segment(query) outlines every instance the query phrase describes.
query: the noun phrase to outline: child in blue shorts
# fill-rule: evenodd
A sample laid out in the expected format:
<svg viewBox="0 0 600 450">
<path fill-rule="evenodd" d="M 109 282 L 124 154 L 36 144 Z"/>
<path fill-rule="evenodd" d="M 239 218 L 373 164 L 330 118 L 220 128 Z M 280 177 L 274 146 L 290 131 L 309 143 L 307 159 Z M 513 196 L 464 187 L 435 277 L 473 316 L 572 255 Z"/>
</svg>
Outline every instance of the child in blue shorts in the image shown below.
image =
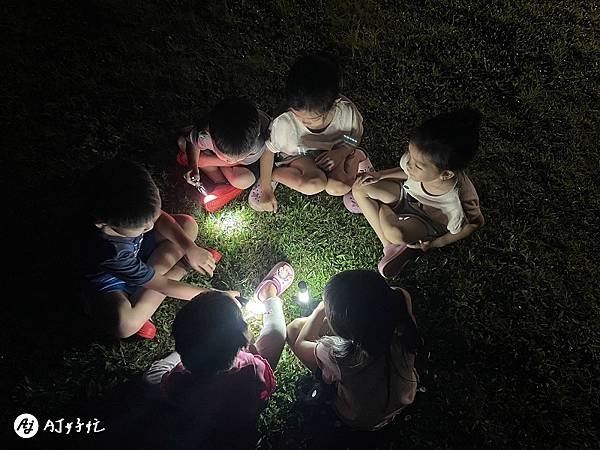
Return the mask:
<svg viewBox="0 0 600 450">
<path fill-rule="evenodd" d="M 101 328 L 120 338 L 128 337 L 138 332 L 142 337 L 153 338 L 156 331 L 149 319 L 167 296 L 187 300 L 209 290 L 179 281 L 190 267 L 200 273 L 212 276 L 215 265 L 214 257 L 209 251 L 194 244 L 199 229 L 194 219 L 187 215 L 170 215 L 161 210 L 161 200 L 158 189 L 148 172 L 138 164 L 117 160 L 109 160 L 92 169 L 85 179 L 83 188 L 89 225 L 81 249 L 81 268 L 84 308 L 87 313 L 97 320 Z"/>
</svg>

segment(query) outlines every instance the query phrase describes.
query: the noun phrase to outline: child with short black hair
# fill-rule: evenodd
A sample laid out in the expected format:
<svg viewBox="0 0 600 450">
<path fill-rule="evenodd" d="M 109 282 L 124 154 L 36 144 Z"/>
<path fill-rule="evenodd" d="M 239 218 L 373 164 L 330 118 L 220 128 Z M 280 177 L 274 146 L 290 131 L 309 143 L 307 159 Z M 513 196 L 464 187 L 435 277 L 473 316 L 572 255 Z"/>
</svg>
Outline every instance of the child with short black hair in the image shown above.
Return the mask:
<svg viewBox="0 0 600 450">
<path fill-rule="evenodd" d="M 161 201 L 159 191 L 148 171 L 136 163 L 114 159 L 100 164 L 91 170 L 83 180 L 83 192 L 88 223 L 81 249 L 81 266 L 84 308 L 99 324 L 101 328 L 120 338 L 128 337 L 137 332 L 142 337 L 152 339 L 157 331 L 149 319 L 167 296 L 188 300 L 201 293 L 209 290 L 178 281 L 187 273 L 189 267 L 211 277 L 215 266 L 214 257 L 209 251 L 194 244 L 199 230 L 195 220 L 187 215 L 170 215 L 161 210 Z"/>
<path fill-rule="evenodd" d="M 172 448 L 169 442 L 179 448 L 254 448 L 257 436 L 256 422 L 258 415 L 265 407 L 275 388 L 274 370 L 280 357 L 285 342 L 286 330 L 282 304 L 279 297 L 292 283 L 294 276 L 293 268 L 287 263 L 282 262 L 275 266 L 256 289 L 254 301 L 261 302 L 264 307 L 262 331 L 255 344 L 251 344 L 248 328 L 236 301 L 224 293 L 204 293 L 195 298 L 178 312 L 173 325 L 176 352 L 154 363 L 143 377 L 150 388 L 160 386 L 160 395 L 174 410 L 175 419 L 166 427 L 163 439 L 172 440 L 156 446 L 160 448 Z"/>
<path fill-rule="evenodd" d="M 250 193 L 249 202 L 254 209 L 262 211 L 277 211 L 277 201 L 273 192 L 276 183 L 281 183 L 304 194 L 313 195 L 324 190 L 331 195 L 340 196 L 349 193 L 360 167 L 370 164 L 364 152 L 356 147 L 360 142 L 363 132 L 362 117 L 354 103 L 340 94 L 341 80 L 341 69 L 331 58 L 321 55 L 310 55 L 298 59 L 290 69 L 286 82 L 286 93 L 287 111 L 273 120 L 270 137 L 265 144 L 268 150 L 261 161 L 261 179 Z"/>
<path fill-rule="evenodd" d="M 252 101 L 243 97 L 231 97 L 223 100 L 216 104 L 205 119 L 196 126 L 187 127 L 177 141 L 180 151 L 177 162 L 189 168 L 184 177 L 187 182 L 194 185 L 200 180 L 200 169 L 215 183 L 227 182 L 238 189 L 245 189 L 253 185 L 259 174 L 259 161 L 264 151 L 264 145 L 268 135 L 270 117 L 258 109 Z"/>
<path fill-rule="evenodd" d="M 362 212 L 382 243 L 384 255 L 378 266 L 380 273 L 386 277 L 397 276 L 409 261 L 422 251 L 444 246 L 467 237 L 484 224 L 484 219 L 479 206 L 479 198 L 473 184 L 464 171 L 477 152 L 479 145 L 479 129 L 481 117 L 477 111 L 470 109 L 463 109 L 441 114 L 422 123 L 410 138 L 408 150 L 400 159 L 400 167 L 359 175 L 352 191 L 356 203 L 354 212 Z"/>
<path fill-rule="evenodd" d="M 371 430 L 385 426 L 407 405 L 412 403 L 415 397 L 418 379 L 414 363 L 420 340 L 412 310 L 411 297 L 405 289 L 389 287 L 381 275 L 373 271 L 359 270 L 348 270 L 331 277 L 324 290 L 323 299 L 309 317 L 296 319 L 289 324 L 287 330 L 287 342 L 294 354 L 311 370 L 320 369 L 324 383 L 336 384 L 336 394 L 333 406 L 339 417 L 348 425 L 357 428 Z"/>
</svg>

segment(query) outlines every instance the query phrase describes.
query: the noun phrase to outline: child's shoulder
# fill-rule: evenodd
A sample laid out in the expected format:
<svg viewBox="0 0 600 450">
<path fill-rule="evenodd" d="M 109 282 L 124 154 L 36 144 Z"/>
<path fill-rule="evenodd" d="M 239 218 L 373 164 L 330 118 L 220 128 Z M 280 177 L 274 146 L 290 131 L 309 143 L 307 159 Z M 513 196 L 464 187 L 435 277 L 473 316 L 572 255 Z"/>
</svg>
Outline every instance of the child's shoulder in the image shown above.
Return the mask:
<svg viewBox="0 0 600 450">
<path fill-rule="evenodd" d="M 295 121 L 293 113 L 289 111 L 286 111 L 273 119 L 271 123 L 272 128 L 279 127 L 290 127 L 295 125 L 296 121 Z"/>
<path fill-rule="evenodd" d="M 461 199 L 467 197 L 478 197 L 476 189 L 472 181 L 468 175 L 465 172 L 461 171 L 457 173 L 457 180 L 455 188 L 458 194 Z"/>
<path fill-rule="evenodd" d="M 353 110 L 358 110 L 356 104 L 351 100 L 345 96 L 344 95 L 340 95 L 340 96 L 336 101 L 336 103 L 337 107 L 342 109 L 355 111 Z"/>
</svg>

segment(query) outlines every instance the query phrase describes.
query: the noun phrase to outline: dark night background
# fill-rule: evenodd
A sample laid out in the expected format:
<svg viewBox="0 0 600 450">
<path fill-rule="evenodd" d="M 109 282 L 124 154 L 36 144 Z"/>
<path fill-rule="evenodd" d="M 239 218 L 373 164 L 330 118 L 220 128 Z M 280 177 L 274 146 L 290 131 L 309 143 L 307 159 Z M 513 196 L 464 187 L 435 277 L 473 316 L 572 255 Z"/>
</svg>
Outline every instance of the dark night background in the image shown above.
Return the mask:
<svg viewBox="0 0 600 450">
<path fill-rule="evenodd" d="M 4 248 L 1 344 L 2 430 L 9 440 L 3 448 L 17 448 L 11 425 L 17 415 L 29 411 L 40 419 L 85 416 L 116 407 L 113 392 L 170 349 L 170 324 L 180 303 L 169 300 L 156 317 L 160 332 L 156 342 L 115 343 L 100 337 L 79 310 L 74 243 L 80 221 L 76 211 L 79 177 L 96 163 L 118 155 L 141 162 L 153 173 L 162 191 L 166 211 L 196 213 L 201 221 L 210 219 L 197 210 L 174 162 L 176 129 L 194 122 L 225 94 L 246 94 L 271 115 L 279 111 L 283 80 L 290 63 L 301 54 L 325 49 L 336 56 L 344 69 L 344 93 L 356 103 L 365 118 L 365 144 L 377 169 L 395 166 L 405 147 L 407 133 L 425 117 L 469 103 L 484 113 L 481 153 L 469 171 L 481 198 L 487 226 L 470 239 L 434 253 L 409 270 L 400 283 L 416 293 L 416 313 L 427 348 L 422 376 L 427 389 L 395 424 L 378 433 L 358 433 L 334 426 L 334 418 L 296 402 L 296 382 L 303 373 L 287 352 L 277 370 L 278 392 L 260 421 L 260 448 L 516 448 L 598 448 L 600 360 L 598 264 L 599 168 L 599 74 L 598 4 L 586 1 L 393 1 L 357 0 L 289 1 L 97 1 L 11 2 L 0 6 L 2 68 L 1 92 Z M 335 271 L 357 267 L 374 268 L 380 251 L 364 219 L 348 216 L 338 200 L 321 195 L 309 200 L 283 190 L 277 194 L 287 205 L 278 216 L 254 216 L 250 244 L 224 242 L 209 236 L 231 259 L 213 282 L 249 287 L 280 257 L 315 266 L 305 277 L 315 286 L 322 286 Z M 61 437 L 53 442 L 65 447 L 90 446 L 91 440 Z M 262 246 L 272 229 L 282 230 L 266 253 Z M 286 312 L 289 320 L 298 312 L 289 306 Z M 246 196 L 232 206 L 243 209 Z M 46 445 L 32 438 L 29 447 Z"/>
</svg>

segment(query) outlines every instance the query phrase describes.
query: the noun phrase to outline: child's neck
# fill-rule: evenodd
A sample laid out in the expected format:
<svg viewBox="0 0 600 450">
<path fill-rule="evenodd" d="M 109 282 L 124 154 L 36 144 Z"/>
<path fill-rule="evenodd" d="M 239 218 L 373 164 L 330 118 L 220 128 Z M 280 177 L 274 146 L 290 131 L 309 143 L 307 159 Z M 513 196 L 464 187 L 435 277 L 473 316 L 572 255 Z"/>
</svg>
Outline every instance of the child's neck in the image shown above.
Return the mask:
<svg viewBox="0 0 600 450">
<path fill-rule="evenodd" d="M 456 181 L 455 177 L 444 180 L 438 179 L 431 181 L 421 183 L 423 190 L 432 195 L 443 195 L 452 190 L 454 186 Z"/>
</svg>

